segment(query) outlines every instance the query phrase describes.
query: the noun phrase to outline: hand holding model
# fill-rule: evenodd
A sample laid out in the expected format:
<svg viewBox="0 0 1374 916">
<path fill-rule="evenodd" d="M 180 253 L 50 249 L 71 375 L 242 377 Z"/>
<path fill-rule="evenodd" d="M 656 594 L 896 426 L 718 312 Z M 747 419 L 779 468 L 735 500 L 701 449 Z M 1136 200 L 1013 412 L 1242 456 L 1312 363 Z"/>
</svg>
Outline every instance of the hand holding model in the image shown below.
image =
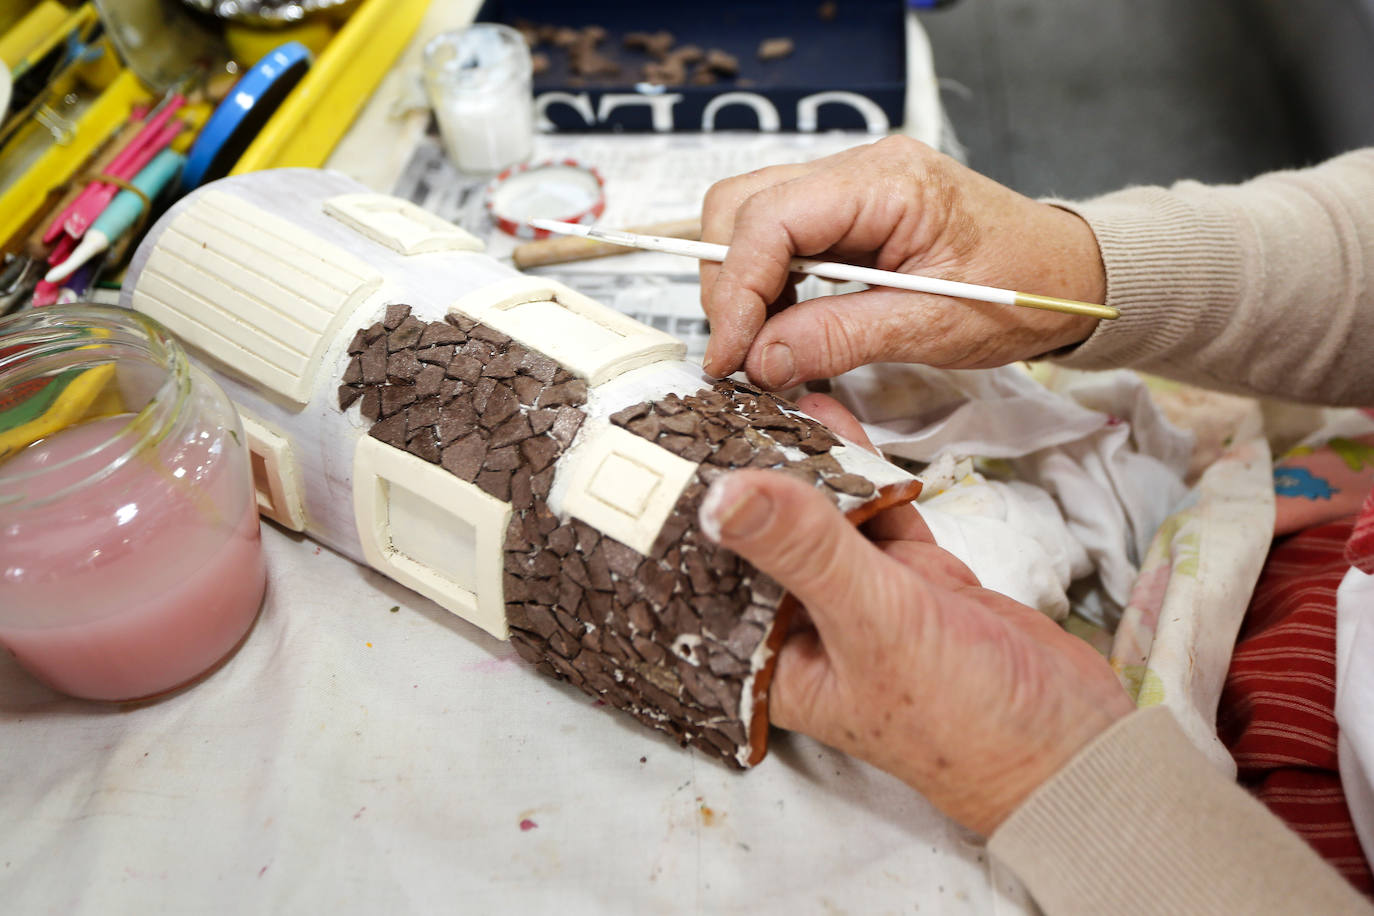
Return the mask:
<svg viewBox="0 0 1374 916">
<path fill-rule="evenodd" d="M 775 390 L 879 361 L 919 362 L 942 368 L 985 368 L 1040 355 L 1088 337 L 1098 320 L 881 288 L 795 303 L 795 278 L 786 268 L 793 257 L 814 257 L 1098 303 L 1106 295 L 1103 267 L 1092 230 L 1075 214 L 1022 196 L 909 138 L 893 137 L 809 163 L 768 168 L 717 183 L 706 196 L 702 216 L 703 240 L 731 245 L 726 261 L 701 265 L 702 303 L 713 329 L 703 368 L 718 378 L 744 368 L 753 382 Z"/>
<path fill-rule="evenodd" d="M 801 731 L 900 777 L 956 820 L 987 836 L 1042 782 L 1055 773 L 1097 734 L 1134 707 L 1111 669 L 1097 652 L 1032 608 L 981 587 L 963 563 L 937 545 L 916 509 L 910 503 L 884 512 L 856 531 L 818 491 L 785 475 L 757 471 L 728 474 L 715 484 L 702 509 L 702 528 L 777 580 L 805 606 L 812 626 L 792 634 L 781 649 L 770 697 L 770 719 L 780 727 Z M 814 394 L 800 401 L 803 408 L 849 439 L 869 445 L 860 425 L 833 399 Z"/>
</svg>

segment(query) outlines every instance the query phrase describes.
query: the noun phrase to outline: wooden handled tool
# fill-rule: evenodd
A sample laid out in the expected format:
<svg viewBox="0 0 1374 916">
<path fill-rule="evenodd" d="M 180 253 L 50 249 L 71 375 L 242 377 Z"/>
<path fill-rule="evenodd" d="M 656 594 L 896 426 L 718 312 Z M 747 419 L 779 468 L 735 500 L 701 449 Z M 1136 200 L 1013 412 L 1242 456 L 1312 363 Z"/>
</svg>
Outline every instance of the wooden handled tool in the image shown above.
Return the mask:
<svg viewBox="0 0 1374 916">
<path fill-rule="evenodd" d="M 513 249 L 512 258 L 514 266 L 520 269 L 543 266 L 628 253 L 638 249 L 589 238 L 566 236 L 524 243 Z M 701 236 L 701 227 L 699 218 L 690 218 L 631 228 L 628 232 L 662 237 L 692 240 L 699 240 Z"/>
</svg>

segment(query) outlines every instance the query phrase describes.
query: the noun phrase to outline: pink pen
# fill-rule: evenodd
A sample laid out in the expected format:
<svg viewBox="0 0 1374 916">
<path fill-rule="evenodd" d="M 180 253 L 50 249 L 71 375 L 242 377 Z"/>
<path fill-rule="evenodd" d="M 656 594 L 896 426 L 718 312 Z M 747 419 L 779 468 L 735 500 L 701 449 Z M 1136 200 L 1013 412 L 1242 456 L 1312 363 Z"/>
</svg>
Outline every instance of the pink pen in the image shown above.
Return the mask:
<svg viewBox="0 0 1374 916">
<path fill-rule="evenodd" d="M 105 171 L 112 176 L 128 180 L 158 152 L 175 138 L 182 128 L 180 124 L 168 126 L 167 122 L 185 103 L 185 97 L 177 93 L 168 99 L 167 103 L 111 162 Z M 80 237 L 118 191 L 118 187 L 100 182 L 92 182 L 49 226 L 43 237 L 43 242 L 51 244 L 65 230 L 75 238 Z M 144 150 L 152 147 L 144 158 Z"/>
<path fill-rule="evenodd" d="M 89 196 L 85 204 L 69 215 L 63 226 L 67 234 L 76 239 L 81 238 L 92 223 L 96 220 L 120 189 L 116 186 L 102 183 Z M 131 179 L 163 149 L 167 147 L 186 126 L 181 122 L 177 121 L 165 126 L 126 163 L 125 169 L 114 175 L 127 180 Z"/>
<path fill-rule="evenodd" d="M 50 283 L 45 280 L 39 280 L 33 292 L 32 305 L 38 307 L 54 304 L 57 300 L 61 287 L 61 283 Z M 55 266 L 65 261 L 76 246 L 76 240 L 64 235 L 58 241 L 46 259 L 49 266 Z"/>
</svg>

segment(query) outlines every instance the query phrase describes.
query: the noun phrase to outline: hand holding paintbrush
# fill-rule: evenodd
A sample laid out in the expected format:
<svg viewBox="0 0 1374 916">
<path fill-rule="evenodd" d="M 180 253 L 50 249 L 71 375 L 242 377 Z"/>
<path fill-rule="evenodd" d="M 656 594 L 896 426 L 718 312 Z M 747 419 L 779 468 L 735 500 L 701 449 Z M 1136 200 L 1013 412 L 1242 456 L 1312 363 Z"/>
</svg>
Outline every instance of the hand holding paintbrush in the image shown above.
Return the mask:
<svg viewBox="0 0 1374 916">
<path fill-rule="evenodd" d="M 1097 331 L 1115 311 L 1105 307 L 1106 281 L 1098 243 L 1088 224 L 1070 211 L 1022 196 L 907 137 L 893 137 L 809 163 L 772 167 L 718 183 L 707 193 L 702 212 L 703 240 L 731 244 L 722 263 L 701 262 L 702 304 L 712 328 L 704 368 L 718 377 L 743 367 L 755 382 L 776 390 L 876 362 L 910 362 L 942 368 L 985 368 L 1039 356 L 1078 343 Z M 876 285 L 860 292 L 820 297 L 795 305 L 796 260 L 799 256 L 994 289 L 1001 292 L 938 283 L 921 292 Z M 873 282 L 861 273 L 845 273 L 844 278 Z"/>
</svg>

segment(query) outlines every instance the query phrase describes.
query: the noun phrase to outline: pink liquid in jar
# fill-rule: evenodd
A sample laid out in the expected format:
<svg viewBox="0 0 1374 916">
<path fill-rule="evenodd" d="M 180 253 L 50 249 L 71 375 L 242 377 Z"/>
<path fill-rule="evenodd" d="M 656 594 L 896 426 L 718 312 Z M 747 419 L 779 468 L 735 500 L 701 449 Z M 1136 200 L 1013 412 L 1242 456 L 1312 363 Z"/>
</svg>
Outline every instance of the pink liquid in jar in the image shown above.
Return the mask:
<svg viewBox="0 0 1374 916">
<path fill-rule="evenodd" d="M 100 447 L 127 428 L 134 415 L 122 414 L 71 426 L 30 445 L 0 465 L 0 477 L 37 471 L 26 495 L 33 504 L 16 512 L 0 508 L 0 640 L 30 672 L 60 692 L 91 699 L 124 700 L 149 697 L 183 686 L 212 669 L 240 643 L 256 617 L 267 582 L 257 512 L 238 432 L 196 427 L 141 446 L 119 466 L 110 468 L 110 450 Z"/>
</svg>

